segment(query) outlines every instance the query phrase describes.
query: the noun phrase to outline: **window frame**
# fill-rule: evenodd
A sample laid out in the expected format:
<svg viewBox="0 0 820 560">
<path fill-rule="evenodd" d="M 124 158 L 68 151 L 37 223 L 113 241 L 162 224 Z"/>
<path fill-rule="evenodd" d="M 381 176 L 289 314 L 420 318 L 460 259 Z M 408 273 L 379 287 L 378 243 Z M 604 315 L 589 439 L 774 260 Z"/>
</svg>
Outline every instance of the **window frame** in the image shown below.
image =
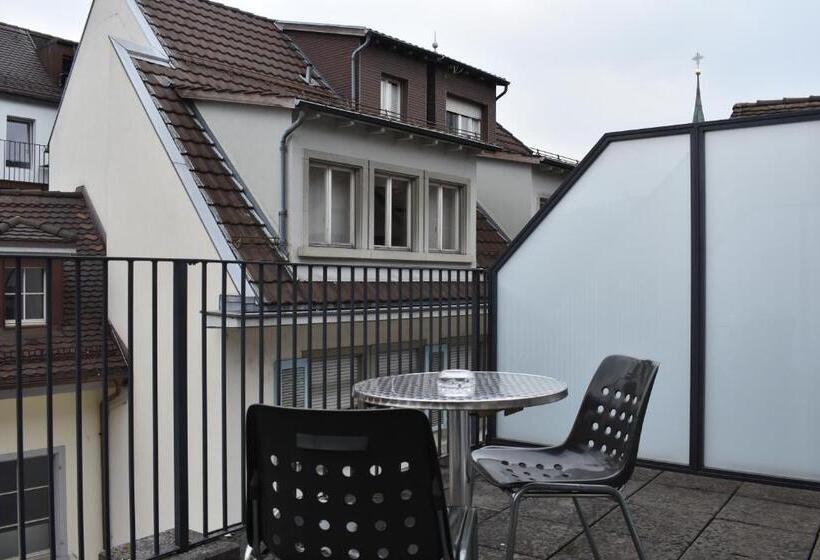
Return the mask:
<svg viewBox="0 0 820 560">
<path fill-rule="evenodd" d="M 404 101 L 404 93 L 406 90 L 405 80 L 385 74 L 383 74 L 380 83 L 380 112 L 383 117 L 394 120 L 400 120 L 403 118 L 405 102 Z M 386 85 L 393 85 L 396 89 L 396 93 L 397 111 L 394 111 L 388 106 L 386 97 L 387 89 Z"/>
<path fill-rule="evenodd" d="M 55 510 L 53 514 L 54 518 L 55 547 L 58 560 L 68 558 L 67 546 L 66 513 L 65 448 L 61 445 L 53 448 L 53 468 L 54 504 Z M 50 557 L 50 548 L 36 551 L 26 550 L 26 558 L 34 560 L 44 560 Z M 24 463 L 29 460 L 43 457 L 47 457 L 48 449 L 26 450 L 23 456 Z M 0 454 L 0 463 L 17 463 L 16 453 Z M 19 556 L 10 557 L 6 560 L 18 560 Z M 16 494 L 17 490 L 15 481 L 15 490 L 6 494 Z M 44 488 L 49 488 L 41 485 L 29 489 Z M 33 521 L 26 521 L 23 525 L 29 525 Z M 7 529 L 13 525 L 3 526 Z M 12 526 L 19 526 L 19 522 Z"/>
<path fill-rule="evenodd" d="M 32 119 L 8 115 L 6 119 L 4 158 L 5 167 L 19 169 L 31 169 L 34 161 L 33 155 L 34 137 L 34 127 L 35 121 Z M 9 139 L 9 123 L 15 123 L 25 125 L 27 130 L 27 140 L 24 142 Z M 9 149 L 15 146 L 22 146 L 26 148 L 18 152 L 25 154 L 27 159 L 12 159 L 8 156 L 11 153 Z M 13 152 L 19 151 L 14 148 Z"/>
<path fill-rule="evenodd" d="M 307 166 L 306 183 L 306 223 L 307 245 L 318 247 L 328 247 L 351 248 L 356 246 L 356 217 L 357 201 L 356 190 L 358 168 L 316 159 L 310 159 Z M 332 201 L 332 174 L 334 170 L 350 173 L 349 193 L 350 197 L 349 220 L 349 242 L 332 242 L 332 216 L 333 212 Z M 310 221 L 311 217 L 310 174 L 311 168 L 320 168 L 324 170 L 325 225 L 324 230 L 323 241 L 318 242 L 311 239 L 311 226 Z"/>
<path fill-rule="evenodd" d="M 486 118 L 486 108 L 484 104 L 453 95 L 447 94 L 445 100 L 445 123 L 449 133 L 468 138 L 479 140 L 483 139 L 483 124 Z M 480 115 L 477 117 L 469 115 L 464 112 L 468 106 L 476 111 Z M 451 115 L 455 117 L 456 123 L 456 128 L 452 127 L 450 121 Z M 474 126 L 475 130 L 465 125 L 471 122 Z M 465 107 L 459 111 L 459 105 Z"/>
<path fill-rule="evenodd" d="M 434 178 L 428 181 L 428 212 L 426 213 L 428 242 L 427 243 L 428 252 L 459 254 L 464 251 L 463 238 L 463 232 L 465 228 L 464 219 L 464 197 L 466 193 L 466 185 L 439 180 Z M 449 249 L 443 248 L 443 230 L 441 226 L 444 214 L 443 203 L 444 189 L 456 190 L 456 201 L 455 248 Z M 430 210 L 434 202 L 430 197 L 432 188 L 436 188 L 436 220 L 439 225 L 435 242 L 430 237 Z"/>
<path fill-rule="evenodd" d="M 21 281 L 20 292 L 20 299 L 22 306 L 22 315 L 20 319 L 21 326 L 43 326 L 47 324 L 48 318 L 47 314 L 48 292 L 46 267 L 43 265 L 21 263 L 21 273 L 19 277 Z M 16 327 L 17 323 L 17 319 L 6 319 L 6 305 L 5 301 L 8 296 L 16 297 L 16 290 L 9 292 L 6 278 L 9 271 L 16 270 L 16 266 L 6 264 L 3 268 L 3 276 L 2 280 L 3 288 L 3 319 L 5 327 Z M 41 318 L 30 319 L 26 318 L 26 295 L 42 295 L 43 317 Z M 43 287 L 42 292 L 28 292 L 26 289 L 26 270 L 40 269 L 42 273 L 42 281 Z"/>
<path fill-rule="evenodd" d="M 414 191 L 418 182 L 418 178 L 382 169 L 376 169 L 373 174 L 370 198 L 371 215 L 370 220 L 370 245 L 377 250 L 412 251 L 414 246 L 414 222 L 417 218 Z M 394 178 L 407 182 L 407 229 L 406 233 L 407 245 L 395 247 L 392 243 L 392 221 L 390 217 L 392 213 L 392 182 Z M 385 214 L 384 227 L 385 245 L 375 243 L 375 196 L 377 187 L 376 180 L 380 176 L 386 178 L 385 189 Z"/>
</svg>

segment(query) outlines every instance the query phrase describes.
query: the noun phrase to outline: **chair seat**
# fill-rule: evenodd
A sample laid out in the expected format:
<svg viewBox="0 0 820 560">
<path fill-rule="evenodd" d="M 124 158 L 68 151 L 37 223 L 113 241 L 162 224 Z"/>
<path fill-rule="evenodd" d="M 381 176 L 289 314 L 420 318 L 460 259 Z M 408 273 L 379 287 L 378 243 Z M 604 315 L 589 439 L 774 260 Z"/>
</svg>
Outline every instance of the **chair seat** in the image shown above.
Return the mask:
<svg viewBox="0 0 820 560">
<path fill-rule="evenodd" d="M 472 457 L 477 468 L 491 483 L 501 488 L 512 488 L 533 482 L 603 484 L 611 486 L 620 486 L 621 481 L 617 480 L 620 471 L 617 461 L 599 451 L 581 451 L 563 446 L 544 448 L 529 448 L 498 446 L 487 446 L 473 452 Z"/>
</svg>

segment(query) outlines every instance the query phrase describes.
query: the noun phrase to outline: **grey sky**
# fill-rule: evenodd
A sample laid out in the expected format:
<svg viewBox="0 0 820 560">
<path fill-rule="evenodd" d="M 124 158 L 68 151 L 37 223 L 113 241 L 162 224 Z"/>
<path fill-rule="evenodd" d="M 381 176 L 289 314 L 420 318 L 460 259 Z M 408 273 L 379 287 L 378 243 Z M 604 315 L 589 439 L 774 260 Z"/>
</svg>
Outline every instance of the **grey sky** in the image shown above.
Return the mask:
<svg viewBox="0 0 820 560">
<path fill-rule="evenodd" d="M 820 2 L 688 0 L 643 1 L 639 0 L 473 1 L 417 0 L 413 2 L 374 0 L 340 1 L 316 0 L 227 0 L 223 2 L 270 18 L 365 25 L 429 48 L 435 29 L 441 52 L 510 79 L 510 92 L 499 102 L 498 119 L 528 144 L 579 158 L 607 131 L 691 121 L 694 98 L 694 78 L 690 59 L 697 49 L 704 53 L 703 102 L 707 120 L 728 117 L 733 103 L 739 101 L 820 94 L 820 73 L 818 69 Z M 0 0 L 0 20 L 72 39 L 79 39 L 91 0 Z"/>
</svg>

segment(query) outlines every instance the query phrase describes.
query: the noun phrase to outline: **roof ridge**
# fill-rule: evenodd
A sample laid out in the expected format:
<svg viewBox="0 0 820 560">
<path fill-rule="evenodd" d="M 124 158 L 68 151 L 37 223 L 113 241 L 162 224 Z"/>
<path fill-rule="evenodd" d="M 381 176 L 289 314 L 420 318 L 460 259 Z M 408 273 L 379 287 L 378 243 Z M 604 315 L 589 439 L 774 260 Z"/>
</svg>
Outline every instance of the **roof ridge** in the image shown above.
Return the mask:
<svg viewBox="0 0 820 560">
<path fill-rule="evenodd" d="M 0 27 L 4 27 L 10 30 L 14 31 L 23 32 L 29 35 L 34 34 L 44 38 L 54 39 L 68 42 L 72 43 L 76 45 L 78 43 L 72 40 L 24 27 L 12 24 L 6 22 L 0 21 Z"/>
<path fill-rule="evenodd" d="M 4 189 L 0 189 L 0 197 L 9 195 L 14 196 L 34 196 L 60 198 L 83 198 L 82 193 L 69 191 L 45 191 L 29 189 Z"/>
<path fill-rule="evenodd" d="M 39 222 L 30 218 L 24 217 L 19 214 L 5 221 L 0 221 L 0 234 L 5 234 L 19 225 L 27 226 L 44 232 L 50 235 L 61 239 L 72 240 L 76 239 L 77 235 L 75 231 L 69 228 L 59 227 L 44 222 Z"/>
</svg>

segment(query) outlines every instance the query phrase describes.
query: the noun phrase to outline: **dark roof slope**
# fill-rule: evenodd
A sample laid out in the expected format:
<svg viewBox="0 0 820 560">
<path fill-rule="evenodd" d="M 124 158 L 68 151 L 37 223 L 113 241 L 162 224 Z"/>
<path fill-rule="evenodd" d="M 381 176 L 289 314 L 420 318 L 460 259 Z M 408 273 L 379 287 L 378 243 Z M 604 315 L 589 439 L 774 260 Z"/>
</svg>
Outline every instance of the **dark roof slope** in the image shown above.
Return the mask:
<svg viewBox="0 0 820 560">
<path fill-rule="evenodd" d="M 476 251 L 477 263 L 480 268 L 490 268 L 506 249 L 509 243 L 509 239 L 500 228 L 480 206 L 477 206 L 476 219 Z"/>
<path fill-rule="evenodd" d="M 748 102 L 736 103 L 733 108 L 731 117 L 757 116 L 761 115 L 815 109 L 820 109 L 820 96 L 810 96 L 798 98 L 784 98 L 777 100 L 759 100 L 755 102 Z"/>
<path fill-rule="evenodd" d="M 534 156 L 533 151 L 529 148 L 520 140 L 504 127 L 500 123 L 496 122 L 496 131 L 495 140 L 497 145 L 504 151 L 525 156 Z"/>
<path fill-rule="evenodd" d="M 39 247 L 53 243 L 67 244 L 74 248 L 78 256 L 105 256 L 105 243 L 95 224 L 92 211 L 88 208 L 82 193 L 43 192 L 0 189 L 0 245 L 9 250 L 27 244 Z M 81 374 L 84 383 L 99 380 L 102 366 L 103 282 L 101 261 L 86 260 L 80 266 L 80 298 L 82 347 Z M 76 261 L 56 259 L 53 265 L 55 283 L 62 277 L 62 292 L 53 299 L 62 308 L 58 323 L 53 326 L 53 373 L 55 385 L 75 381 L 76 329 L 75 317 L 76 301 Z M 46 345 L 44 328 L 31 327 L 23 330 L 23 366 L 24 386 L 39 386 L 45 383 L 45 355 Z M 6 328 L 0 322 L 0 389 L 10 389 L 16 385 L 16 351 L 14 327 Z M 122 375 L 125 365 L 124 357 L 113 333 L 113 328 L 108 328 L 108 363 L 111 376 Z M 2 266 L 14 266 L 14 260 L 6 259 Z"/>
<path fill-rule="evenodd" d="M 61 87 L 53 81 L 38 54 L 38 50 L 43 47 L 51 40 L 64 40 L 0 22 L 0 93 L 4 93 L 29 97 L 48 102 L 58 103 L 62 92 Z"/>
</svg>

